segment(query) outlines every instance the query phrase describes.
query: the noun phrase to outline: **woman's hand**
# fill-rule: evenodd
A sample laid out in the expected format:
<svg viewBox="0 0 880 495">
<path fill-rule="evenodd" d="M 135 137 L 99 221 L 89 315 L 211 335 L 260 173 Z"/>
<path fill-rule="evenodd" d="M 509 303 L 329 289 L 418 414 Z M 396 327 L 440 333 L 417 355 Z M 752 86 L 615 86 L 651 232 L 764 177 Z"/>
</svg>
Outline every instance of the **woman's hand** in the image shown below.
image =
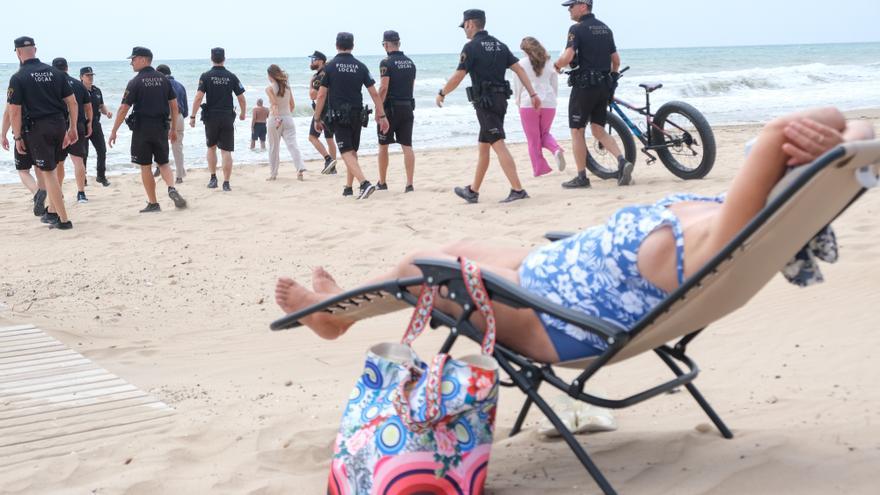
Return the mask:
<svg viewBox="0 0 880 495">
<path fill-rule="evenodd" d="M 782 149 L 790 158 L 786 164 L 790 166 L 797 166 L 812 162 L 827 151 L 835 147 L 844 141 L 843 135 L 835 129 L 812 119 L 804 117 L 794 120 L 785 127 L 784 133 L 789 142 L 784 143 Z"/>
</svg>

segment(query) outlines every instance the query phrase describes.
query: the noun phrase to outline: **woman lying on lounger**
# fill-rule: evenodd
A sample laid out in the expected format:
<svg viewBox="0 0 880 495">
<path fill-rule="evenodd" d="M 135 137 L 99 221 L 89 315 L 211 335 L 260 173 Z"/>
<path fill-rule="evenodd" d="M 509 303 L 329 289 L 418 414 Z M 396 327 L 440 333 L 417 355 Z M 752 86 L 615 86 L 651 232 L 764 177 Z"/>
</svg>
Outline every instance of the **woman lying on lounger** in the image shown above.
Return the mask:
<svg viewBox="0 0 880 495">
<path fill-rule="evenodd" d="M 486 270 L 515 282 L 527 290 L 564 306 L 615 322 L 624 328 L 630 328 L 670 293 L 711 259 L 762 209 L 771 190 L 788 168 L 809 163 L 844 141 L 870 139 L 874 128 L 865 122 L 847 123 L 838 109 L 826 108 L 795 114 L 775 120 L 765 126 L 725 197 L 707 197 L 690 194 L 671 195 L 652 205 L 627 206 L 617 211 L 606 224 L 595 226 L 568 238 L 530 250 L 464 242 L 406 256 L 394 269 L 378 278 L 377 282 L 422 275 L 412 261 L 417 258 L 470 258 Z M 514 350 L 542 362 L 555 363 L 599 354 L 606 348 L 600 339 L 547 315 L 540 315 L 529 309 L 516 309 L 496 304 L 497 340 Z M 275 300 L 289 314 L 344 292 L 323 268 L 315 268 L 313 275 L 313 291 L 289 278 L 278 279 Z M 300 320 L 323 338 L 334 339 L 346 332 L 354 322 L 320 311 Z M 435 306 L 442 311 L 455 311 L 456 304 L 439 297 Z M 475 316 L 474 323 L 483 325 L 482 317 Z"/>
</svg>

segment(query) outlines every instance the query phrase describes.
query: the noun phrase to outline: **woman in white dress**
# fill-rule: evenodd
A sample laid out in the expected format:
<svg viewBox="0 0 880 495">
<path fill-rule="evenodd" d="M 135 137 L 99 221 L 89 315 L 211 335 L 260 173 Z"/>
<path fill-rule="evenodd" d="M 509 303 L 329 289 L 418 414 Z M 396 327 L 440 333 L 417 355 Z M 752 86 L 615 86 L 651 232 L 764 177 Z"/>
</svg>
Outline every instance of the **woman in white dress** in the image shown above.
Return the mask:
<svg viewBox="0 0 880 495">
<path fill-rule="evenodd" d="M 296 142 L 296 131 L 292 114 L 295 107 L 294 99 L 288 80 L 288 76 L 278 65 L 272 64 L 267 69 L 270 85 L 265 89 L 270 105 L 270 115 L 268 121 L 269 160 L 270 168 L 270 176 L 267 180 L 276 180 L 280 162 L 280 143 L 283 138 L 298 172 L 298 179 L 303 181 L 303 175 L 306 170 L 302 157 Z"/>
</svg>

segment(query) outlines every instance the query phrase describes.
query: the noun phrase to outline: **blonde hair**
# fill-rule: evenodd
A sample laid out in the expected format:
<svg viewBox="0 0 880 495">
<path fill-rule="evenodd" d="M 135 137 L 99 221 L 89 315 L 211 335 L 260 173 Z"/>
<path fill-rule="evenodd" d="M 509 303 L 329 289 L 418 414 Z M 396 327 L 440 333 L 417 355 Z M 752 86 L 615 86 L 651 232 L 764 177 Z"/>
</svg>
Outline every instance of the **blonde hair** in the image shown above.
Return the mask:
<svg viewBox="0 0 880 495">
<path fill-rule="evenodd" d="M 546 64 L 550 59 L 550 55 L 541 43 L 536 39 L 532 37 L 525 37 L 522 41 L 520 47 L 526 54 L 528 57 L 536 75 L 540 76 L 542 73 Z"/>
<path fill-rule="evenodd" d="M 285 91 L 289 88 L 289 79 L 287 73 L 282 70 L 278 65 L 272 63 L 267 70 L 269 77 L 273 79 L 278 85 L 278 96 L 282 97 L 285 95 Z"/>
</svg>

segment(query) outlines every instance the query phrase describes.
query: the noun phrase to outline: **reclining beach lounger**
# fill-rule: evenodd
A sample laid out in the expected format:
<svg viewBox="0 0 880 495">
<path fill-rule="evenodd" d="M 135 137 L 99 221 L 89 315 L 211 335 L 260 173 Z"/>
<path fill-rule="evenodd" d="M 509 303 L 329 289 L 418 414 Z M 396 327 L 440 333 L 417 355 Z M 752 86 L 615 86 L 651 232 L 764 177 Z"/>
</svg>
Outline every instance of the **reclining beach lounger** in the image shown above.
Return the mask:
<svg viewBox="0 0 880 495">
<path fill-rule="evenodd" d="M 604 493 L 615 493 L 603 474 L 539 392 L 539 387 L 545 383 L 577 399 L 597 406 L 616 409 L 628 407 L 682 386 L 686 388 L 725 438 L 732 438 L 732 433 L 692 383 L 699 373 L 697 365 L 687 354 L 687 347 L 708 325 L 744 305 L 767 284 L 802 247 L 853 203 L 869 188 L 877 185 L 880 168 L 880 140 L 846 143 L 830 151 L 812 164 L 794 169 L 773 190 L 766 205 L 746 227 L 703 268 L 669 296 L 628 332 L 604 321 L 562 307 L 534 295 L 492 273 L 483 272 L 486 287 L 494 303 L 519 308 L 530 308 L 559 318 L 605 339 L 609 346 L 603 354 L 582 360 L 551 365 L 534 361 L 499 344 L 495 348 L 495 358 L 511 380 L 504 385 L 518 387 L 527 397 L 511 432 L 511 436 L 518 433 L 531 406 L 536 405 L 556 428 Z M 418 287 L 423 283 L 439 286 L 464 309 L 459 318 L 434 310 L 432 327 L 447 326 L 452 330 L 440 352 L 448 352 L 460 335 L 480 342 L 483 335 L 467 320 L 476 309 L 471 306 L 458 264 L 447 261 L 417 260 L 424 277 L 398 280 L 354 290 L 276 321 L 270 326 L 274 331 L 299 326 L 298 320 L 312 313 L 324 311 L 358 319 L 416 305 Z M 676 378 L 624 399 L 604 399 L 584 392 L 585 384 L 603 367 L 652 350 L 672 371 Z M 584 370 L 571 383 L 559 378 L 554 371 L 557 366 Z M 567 234 L 553 234 L 548 237 L 560 238 Z"/>
</svg>

